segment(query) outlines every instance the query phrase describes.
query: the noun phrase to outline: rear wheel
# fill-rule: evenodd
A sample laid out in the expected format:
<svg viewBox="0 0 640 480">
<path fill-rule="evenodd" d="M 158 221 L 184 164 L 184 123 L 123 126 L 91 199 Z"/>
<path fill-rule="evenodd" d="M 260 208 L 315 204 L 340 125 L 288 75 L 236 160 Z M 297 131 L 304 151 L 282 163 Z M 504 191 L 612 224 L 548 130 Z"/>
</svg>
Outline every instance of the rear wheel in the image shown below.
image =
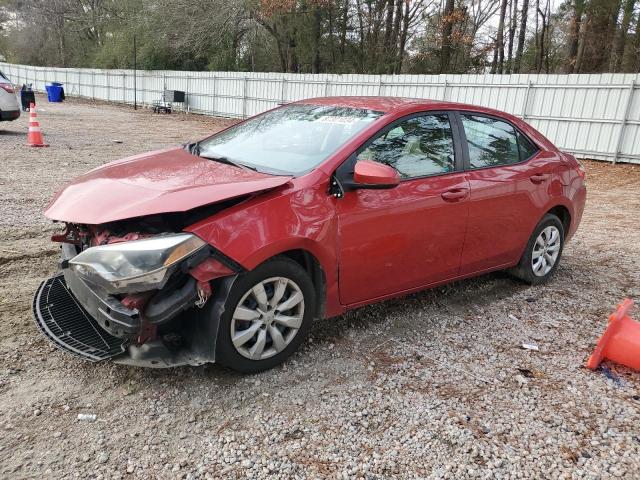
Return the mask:
<svg viewBox="0 0 640 480">
<path fill-rule="evenodd" d="M 563 224 L 557 216 L 550 214 L 546 214 L 537 226 L 528 242 L 524 253 L 518 265 L 513 271 L 514 275 L 526 282 L 533 285 L 541 284 L 549 280 L 556 270 L 560 260 L 564 243 L 564 231 Z"/>
<path fill-rule="evenodd" d="M 297 349 L 310 329 L 315 309 L 315 295 L 313 285 L 305 270 L 297 263 L 287 258 L 278 257 L 259 266 L 236 280 L 227 299 L 218 332 L 216 356 L 218 362 L 234 370 L 247 373 L 259 372 L 273 367 L 281 363 Z"/>
</svg>

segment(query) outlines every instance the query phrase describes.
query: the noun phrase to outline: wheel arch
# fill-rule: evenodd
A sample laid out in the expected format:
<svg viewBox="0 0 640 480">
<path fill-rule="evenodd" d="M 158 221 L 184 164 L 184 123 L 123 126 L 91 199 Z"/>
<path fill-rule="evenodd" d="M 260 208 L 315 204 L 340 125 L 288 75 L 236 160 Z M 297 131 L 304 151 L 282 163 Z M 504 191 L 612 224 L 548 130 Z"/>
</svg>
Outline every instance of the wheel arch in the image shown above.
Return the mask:
<svg viewBox="0 0 640 480">
<path fill-rule="evenodd" d="M 326 293 L 327 285 L 326 274 L 320 262 L 309 250 L 299 248 L 282 252 L 276 256 L 286 257 L 298 263 L 308 274 L 314 286 L 316 297 L 316 318 L 323 318 L 325 313 Z"/>
<path fill-rule="evenodd" d="M 249 270 L 253 270 L 259 265 L 277 257 L 286 257 L 296 262 L 308 273 L 313 284 L 317 299 L 316 318 L 322 318 L 339 314 L 343 312 L 343 308 L 338 301 L 338 283 L 335 257 L 329 249 L 323 248 L 323 245 L 306 238 L 288 238 L 278 242 L 271 243 L 256 251 L 248 258 L 242 262 L 243 267 Z"/>
<path fill-rule="evenodd" d="M 564 241 L 566 242 L 569 238 L 571 234 L 570 230 L 572 219 L 570 204 L 568 204 L 558 202 L 558 203 L 547 205 L 547 207 L 542 210 L 543 212 L 532 227 L 527 238 L 528 241 L 538 225 L 547 214 L 552 214 L 559 218 L 563 226 L 565 236 Z M 527 243 L 525 242 L 517 259 L 521 259 L 525 252 Z"/>
<path fill-rule="evenodd" d="M 565 205 L 559 204 L 546 211 L 545 215 L 552 214 L 558 217 L 563 225 L 565 238 L 569 233 L 570 229 L 572 220 L 571 213 Z"/>
</svg>

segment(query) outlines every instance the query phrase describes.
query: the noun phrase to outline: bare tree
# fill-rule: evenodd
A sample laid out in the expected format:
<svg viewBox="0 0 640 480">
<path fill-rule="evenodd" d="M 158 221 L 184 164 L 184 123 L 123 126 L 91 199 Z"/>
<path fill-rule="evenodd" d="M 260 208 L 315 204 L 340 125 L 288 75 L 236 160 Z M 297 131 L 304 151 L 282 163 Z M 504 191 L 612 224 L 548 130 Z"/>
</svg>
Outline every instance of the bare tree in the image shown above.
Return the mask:
<svg viewBox="0 0 640 480">
<path fill-rule="evenodd" d="M 547 24 L 549 16 L 549 0 L 547 0 L 547 4 L 543 12 L 540 8 L 540 0 L 536 0 L 536 42 L 537 46 L 536 51 L 536 72 L 541 73 L 543 68 L 546 68 L 547 74 L 549 71 L 549 61 L 547 49 L 547 43 L 546 38 L 548 34 L 548 24 Z M 542 21 L 540 33 L 538 36 L 538 14 Z"/>
<path fill-rule="evenodd" d="M 635 63 L 634 67 L 632 71 L 640 72 L 640 15 L 639 13 L 635 29 L 634 45 Z"/>
<path fill-rule="evenodd" d="M 449 72 L 449 66 L 451 58 L 453 24 L 454 20 L 453 15 L 455 4 L 455 0 L 445 0 L 445 4 L 441 19 L 442 27 L 442 43 L 441 56 L 440 73 L 445 73 Z"/>
<path fill-rule="evenodd" d="M 494 62 L 492 68 L 492 73 L 503 73 L 504 63 L 504 34 L 505 20 L 507 5 L 507 0 L 502 0 L 501 3 L 498 28 L 496 37 L 495 50 L 494 58 L 497 57 L 497 62 Z"/>
<path fill-rule="evenodd" d="M 578 49 L 580 40 L 580 34 L 582 30 L 582 19 L 584 12 L 585 4 L 585 0 L 573 0 L 572 5 L 572 15 L 570 29 L 568 52 L 568 59 L 565 69 L 566 73 L 573 73 L 578 71 L 577 66 Z"/>
<path fill-rule="evenodd" d="M 636 1 L 634 0 L 624 0 L 622 21 L 616 34 L 611 65 L 611 69 L 613 72 L 617 72 L 621 70 L 629 28 L 633 14 Z"/>
<path fill-rule="evenodd" d="M 511 4 L 511 13 L 509 23 L 508 53 L 507 68 L 506 73 L 511 73 L 513 69 L 513 53 L 514 39 L 516 30 L 517 22 L 517 8 L 518 0 L 512 0 Z"/>
<path fill-rule="evenodd" d="M 529 0 L 523 0 L 523 3 L 521 11 L 521 18 L 520 29 L 518 39 L 518 43 L 516 52 L 513 73 L 520 73 L 521 63 L 523 54 L 526 35 L 527 22 L 528 14 Z"/>
</svg>

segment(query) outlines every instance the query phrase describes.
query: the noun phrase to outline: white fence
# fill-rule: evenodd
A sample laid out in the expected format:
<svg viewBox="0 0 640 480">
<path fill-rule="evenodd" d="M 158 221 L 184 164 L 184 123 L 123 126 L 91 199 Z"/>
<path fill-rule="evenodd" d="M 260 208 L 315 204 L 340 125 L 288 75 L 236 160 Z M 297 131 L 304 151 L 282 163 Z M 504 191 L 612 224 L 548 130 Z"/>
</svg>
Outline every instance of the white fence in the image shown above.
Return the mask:
<svg viewBox="0 0 640 480">
<path fill-rule="evenodd" d="M 640 163 L 640 74 L 554 75 L 357 75 L 220 72 L 138 71 L 134 80 L 133 70 L 108 70 L 40 67 L 0 63 L 0 68 L 15 84 L 32 83 L 36 90 L 44 91 L 45 83 L 54 81 L 64 83 L 66 95 L 130 104 L 134 103 L 134 82 L 138 104 L 149 105 L 160 98 L 164 89 L 187 91 L 186 111 L 228 117 L 245 117 L 264 111 L 281 103 L 318 96 L 357 95 L 382 95 L 440 99 L 486 106 L 509 112 L 524 119 L 543 133 L 560 148 L 583 158 Z"/>
</svg>

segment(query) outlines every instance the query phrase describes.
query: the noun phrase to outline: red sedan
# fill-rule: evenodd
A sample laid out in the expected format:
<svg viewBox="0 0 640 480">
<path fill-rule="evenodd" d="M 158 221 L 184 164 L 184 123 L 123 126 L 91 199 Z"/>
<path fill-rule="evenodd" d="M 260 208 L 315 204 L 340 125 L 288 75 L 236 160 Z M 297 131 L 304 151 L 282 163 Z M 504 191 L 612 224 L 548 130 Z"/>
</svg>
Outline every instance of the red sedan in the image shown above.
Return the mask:
<svg viewBox="0 0 640 480">
<path fill-rule="evenodd" d="M 61 273 L 41 284 L 33 301 L 37 326 L 59 347 L 84 358 L 150 366 L 196 365 L 215 361 L 241 372 L 257 372 L 279 364 L 299 347 L 315 318 L 336 316 L 349 309 L 491 271 L 510 269 L 516 276 L 533 285 L 547 281 L 557 269 L 565 242 L 574 234 L 580 222 L 586 198 L 584 172 L 574 157 L 561 151 L 528 124 L 506 113 L 469 105 L 424 100 L 377 97 L 338 97 L 311 99 L 283 106 L 249 119 L 198 142 L 113 162 L 77 178 L 56 195 L 44 213 L 48 218 L 65 223 L 65 230 L 52 239 L 62 243 Z"/>
</svg>

